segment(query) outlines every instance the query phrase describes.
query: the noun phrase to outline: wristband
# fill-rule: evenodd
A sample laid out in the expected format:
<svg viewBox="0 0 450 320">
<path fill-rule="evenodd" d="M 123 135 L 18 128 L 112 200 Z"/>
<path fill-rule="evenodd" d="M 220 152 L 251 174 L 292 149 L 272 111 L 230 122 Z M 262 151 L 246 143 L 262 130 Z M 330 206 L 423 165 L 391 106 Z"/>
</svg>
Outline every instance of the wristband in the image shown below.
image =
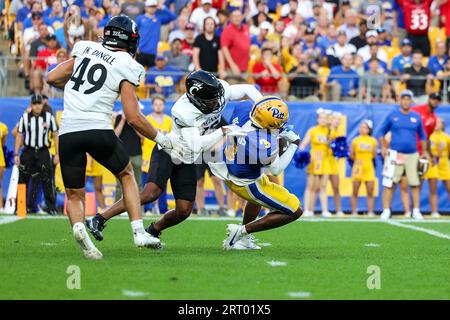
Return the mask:
<svg viewBox="0 0 450 320">
<path fill-rule="evenodd" d="M 162 143 L 163 145 L 165 138 L 164 140 L 165 136 L 165 135 L 161 133 L 158 130 L 158 132 L 154 139 L 153 139 L 156 143 L 161 145 Z"/>
</svg>

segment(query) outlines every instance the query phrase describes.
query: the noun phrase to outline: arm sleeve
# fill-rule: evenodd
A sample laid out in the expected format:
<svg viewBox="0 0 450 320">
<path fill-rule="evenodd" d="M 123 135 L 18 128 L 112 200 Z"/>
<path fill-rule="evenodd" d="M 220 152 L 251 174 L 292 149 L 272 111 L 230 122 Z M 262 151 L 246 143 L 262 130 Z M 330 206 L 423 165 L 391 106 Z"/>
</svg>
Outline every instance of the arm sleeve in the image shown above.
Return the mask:
<svg viewBox="0 0 450 320">
<path fill-rule="evenodd" d="M 277 156 L 268 168 L 270 172 L 274 175 L 278 175 L 282 172 L 284 171 L 291 161 L 294 154 L 298 147 L 298 146 L 294 144 L 290 144 L 286 151 L 280 156 Z"/>
<path fill-rule="evenodd" d="M 238 85 L 233 85 L 229 86 L 229 100 L 240 100 L 246 97 L 246 96 L 250 98 L 251 100 L 256 101 L 262 98 L 263 97 L 261 93 L 257 90 L 255 86 L 247 84 L 236 84 Z"/>
<path fill-rule="evenodd" d="M 183 138 L 191 150 L 196 153 L 209 150 L 215 146 L 218 142 L 222 140 L 223 134 L 221 128 L 217 129 L 211 133 L 206 135 L 201 136 L 198 128 L 194 127 L 181 128 L 181 134 Z"/>
</svg>

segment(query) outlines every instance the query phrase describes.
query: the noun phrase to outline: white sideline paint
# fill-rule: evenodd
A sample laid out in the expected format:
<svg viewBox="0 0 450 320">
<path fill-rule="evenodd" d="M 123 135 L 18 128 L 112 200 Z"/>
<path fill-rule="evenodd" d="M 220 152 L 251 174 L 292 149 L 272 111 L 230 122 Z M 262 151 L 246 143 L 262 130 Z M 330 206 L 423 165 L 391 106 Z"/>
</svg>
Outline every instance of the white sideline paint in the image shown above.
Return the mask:
<svg viewBox="0 0 450 320">
<path fill-rule="evenodd" d="M 379 247 L 382 245 L 373 243 L 367 243 L 369 244 L 365 244 L 364 246 L 369 247 Z"/>
<path fill-rule="evenodd" d="M 392 225 L 413 230 L 425 233 L 436 237 L 445 239 L 450 240 L 450 235 L 439 232 L 434 230 L 416 226 L 406 224 L 395 221 L 388 221 L 385 223 Z M 423 219 L 422 222 L 424 222 Z"/>
<path fill-rule="evenodd" d="M 2 224 L 6 224 L 15 222 L 19 220 L 19 218 L 18 218 L 14 216 L 15 217 L 0 217 L 0 225 Z"/>
<path fill-rule="evenodd" d="M 126 290 L 122 290 L 122 295 L 129 297 L 141 297 L 149 295 L 147 294 L 149 293 L 136 291 Z"/>
<path fill-rule="evenodd" d="M 286 294 L 290 297 L 295 298 L 307 298 L 311 297 L 311 293 L 309 292 L 289 292 Z"/>
<path fill-rule="evenodd" d="M 264 243 L 258 243 L 259 246 L 263 247 L 267 247 L 273 245 L 270 243 L 266 242 Z"/>
<path fill-rule="evenodd" d="M 268 264 L 273 267 L 282 266 L 286 266 L 287 264 L 287 262 L 277 261 L 271 260 L 273 261 L 267 261 L 267 265 Z"/>
</svg>

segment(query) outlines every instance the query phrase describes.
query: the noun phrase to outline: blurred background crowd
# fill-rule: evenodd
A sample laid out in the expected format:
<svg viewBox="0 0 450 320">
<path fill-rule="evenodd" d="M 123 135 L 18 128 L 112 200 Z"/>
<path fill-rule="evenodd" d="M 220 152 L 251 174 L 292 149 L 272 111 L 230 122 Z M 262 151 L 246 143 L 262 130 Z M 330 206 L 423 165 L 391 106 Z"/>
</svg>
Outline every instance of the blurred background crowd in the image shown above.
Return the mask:
<svg viewBox="0 0 450 320">
<path fill-rule="evenodd" d="M 139 97 L 147 98 L 156 92 L 171 100 L 183 93 L 183 79 L 189 71 L 201 69 L 217 73 L 220 77 L 233 82 L 256 83 L 264 94 L 276 93 L 289 101 L 340 101 L 397 102 L 401 91 L 406 88 L 412 91 L 416 103 L 424 103 L 431 92 L 440 92 L 447 101 L 450 73 L 449 49 L 450 27 L 450 0 L 212 0 L 125 0 L 121 1 L 103 0 L 0 0 L 2 11 L 2 23 L 9 39 L 9 52 L 3 54 L 14 56 L 25 89 L 33 93 L 46 94 L 51 97 L 61 96 L 61 92 L 48 88 L 43 81 L 43 75 L 69 56 L 74 43 L 80 40 L 96 40 L 102 36 L 103 28 L 112 15 L 126 14 L 136 20 L 141 36 L 137 60 L 148 70 L 145 82 L 139 91 Z"/>
</svg>

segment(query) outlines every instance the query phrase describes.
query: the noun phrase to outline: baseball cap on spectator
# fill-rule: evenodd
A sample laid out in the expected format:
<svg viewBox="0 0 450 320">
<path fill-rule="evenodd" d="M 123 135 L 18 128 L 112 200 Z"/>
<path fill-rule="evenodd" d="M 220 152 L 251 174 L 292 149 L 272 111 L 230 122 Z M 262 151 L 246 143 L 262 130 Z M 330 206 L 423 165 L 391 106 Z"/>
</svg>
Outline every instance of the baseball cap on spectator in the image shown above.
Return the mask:
<svg viewBox="0 0 450 320">
<path fill-rule="evenodd" d="M 61 48 L 57 50 L 56 55 L 58 56 L 62 54 L 67 55 L 67 50 L 65 48 Z"/>
<path fill-rule="evenodd" d="M 145 5 L 145 6 L 149 7 L 147 6 L 157 6 L 158 2 L 157 0 L 146 0 Z"/>
<path fill-rule="evenodd" d="M 401 45 L 402 46 L 412 46 L 412 42 L 407 38 L 406 38 L 402 40 Z"/>
<path fill-rule="evenodd" d="M 201 3 L 203 5 L 208 4 L 212 4 L 212 0 L 202 0 Z"/>
<path fill-rule="evenodd" d="M 438 93 L 432 93 L 429 95 L 429 99 L 437 100 L 442 101 L 442 98 L 440 94 Z"/>
<path fill-rule="evenodd" d="M 195 26 L 194 24 L 189 22 L 189 23 L 186 24 L 185 29 L 188 30 L 195 30 Z"/>
<path fill-rule="evenodd" d="M 386 32 L 386 29 L 382 27 L 381 27 L 377 29 L 377 32 L 378 34 Z"/>
<path fill-rule="evenodd" d="M 173 43 L 175 40 L 179 40 L 181 41 L 186 38 L 185 37 L 183 33 L 179 32 L 171 32 L 169 35 L 168 40 L 169 44 Z"/>
<path fill-rule="evenodd" d="M 338 30 L 337 34 L 338 36 L 341 35 L 347 35 L 345 30 L 343 29 L 339 29 L 341 30 Z"/>
<path fill-rule="evenodd" d="M 366 120 L 363 120 L 363 124 L 364 123 L 371 129 L 373 129 L 373 121 L 368 119 L 364 119 Z"/>
<path fill-rule="evenodd" d="M 368 30 L 370 31 L 367 31 L 365 35 L 367 37 L 365 38 L 374 37 L 378 37 L 378 35 L 377 31 L 373 30 Z"/>
<path fill-rule="evenodd" d="M 400 94 L 400 98 L 402 98 L 406 96 L 411 97 L 409 98 L 413 98 L 414 96 L 413 92 L 410 90 L 407 89 L 403 90 Z"/>
<path fill-rule="evenodd" d="M 42 103 L 43 97 L 41 95 L 37 94 L 33 94 L 32 96 L 31 94 L 31 104 L 33 104 Z"/>
<path fill-rule="evenodd" d="M 350 5 L 350 0 L 342 0 L 342 3 L 340 4 L 345 5 Z"/>
<path fill-rule="evenodd" d="M 155 57 L 155 61 L 162 60 L 166 61 L 164 60 L 166 60 L 165 56 L 164 56 L 160 54 L 159 54 Z"/>
<path fill-rule="evenodd" d="M 313 8 L 317 6 L 321 7 L 322 5 L 321 1 L 317 0 L 314 0 L 312 6 Z"/>
</svg>

